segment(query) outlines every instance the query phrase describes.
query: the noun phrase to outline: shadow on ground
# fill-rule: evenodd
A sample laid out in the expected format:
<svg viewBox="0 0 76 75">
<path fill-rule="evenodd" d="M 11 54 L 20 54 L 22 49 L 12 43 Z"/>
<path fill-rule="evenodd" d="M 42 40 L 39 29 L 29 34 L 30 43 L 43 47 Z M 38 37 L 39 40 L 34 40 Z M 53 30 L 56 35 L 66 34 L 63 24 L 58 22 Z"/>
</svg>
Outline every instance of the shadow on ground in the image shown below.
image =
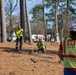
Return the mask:
<svg viewBox="0 0 76 75">
<path fill-rule="evenodd" d="M 25 53 L 33 54 L 31 53 L 33 52 L 35 53 L 39 51 L 37 49 L 33 50 L 29 49 L 20 49 L 16 50 L 15 48 L 5 47 L 0 47 L 1 51 L 0 49 L 1 52 L 6 52 L 11 53 L 9 52 L 16 53 L 22 53 L 20 54 Z M 46 54 L 57 54 L 58 51 L 52 50 L 46 50 Z M 41 52 L 40 51 L 40 53 L 41 53 Z"/>
</svg>

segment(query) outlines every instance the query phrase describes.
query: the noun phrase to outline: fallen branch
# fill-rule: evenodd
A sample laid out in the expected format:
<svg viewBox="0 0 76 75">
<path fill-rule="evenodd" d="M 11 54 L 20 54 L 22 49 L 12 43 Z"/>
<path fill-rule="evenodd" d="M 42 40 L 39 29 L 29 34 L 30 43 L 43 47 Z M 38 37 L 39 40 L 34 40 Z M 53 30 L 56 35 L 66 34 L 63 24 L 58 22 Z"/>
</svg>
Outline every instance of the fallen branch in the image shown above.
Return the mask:
<svg viewBox="0 0 76 75">
<path fill-rule="evenodd" d="M 35 60 L 31 58 L 31 61 L 35 63 L 37 62 Z"/>
</svg>

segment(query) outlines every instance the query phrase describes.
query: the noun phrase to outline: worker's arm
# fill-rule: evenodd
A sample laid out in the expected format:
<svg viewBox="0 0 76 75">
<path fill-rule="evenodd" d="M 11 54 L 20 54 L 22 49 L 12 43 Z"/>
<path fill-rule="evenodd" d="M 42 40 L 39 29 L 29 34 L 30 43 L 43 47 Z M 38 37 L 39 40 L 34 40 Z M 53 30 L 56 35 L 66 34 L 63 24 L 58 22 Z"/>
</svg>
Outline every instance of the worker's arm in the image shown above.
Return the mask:
<svg viewBox="0 0 76 75">
<path fill-rule="evenodd" d="M 61 42 L 59 47 L 58 54 L 59 57 L 62 61 L 63 59 L 62 53 L 63 51 L 62 42 Z"/>
<path fill-rule="evenodd" d="M 37 42 L 37 47 L 40 48 L 41 48 L 41 43 L 39 42 Z"/>
<path fill-rule="evenodd" d="M 63 60 L 62 51 L 59 47 L 58 54 L 59 58 L 62 60 Z"/>
<path fill-rule="evenodd" d="M 23 29 L 21 29 L 21 32 L 23 32 Z"/>
</svg>

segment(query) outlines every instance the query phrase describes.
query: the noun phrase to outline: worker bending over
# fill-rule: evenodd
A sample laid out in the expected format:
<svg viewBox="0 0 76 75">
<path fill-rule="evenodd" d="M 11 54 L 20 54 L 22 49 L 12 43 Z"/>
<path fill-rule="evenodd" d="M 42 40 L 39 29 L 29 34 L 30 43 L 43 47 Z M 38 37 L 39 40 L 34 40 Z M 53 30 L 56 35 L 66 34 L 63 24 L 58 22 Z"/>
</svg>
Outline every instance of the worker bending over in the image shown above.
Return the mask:
<svg viewBox="0 0 76 75">
<path fill-rule="evenodd" d="M 41 38 L 40 37 L 38 43 L 37 41 L 38 52 L 41 51 L 44 53 L 45 51 L 46 53 L 46 46 L 44 40 Z"/>
</svg>

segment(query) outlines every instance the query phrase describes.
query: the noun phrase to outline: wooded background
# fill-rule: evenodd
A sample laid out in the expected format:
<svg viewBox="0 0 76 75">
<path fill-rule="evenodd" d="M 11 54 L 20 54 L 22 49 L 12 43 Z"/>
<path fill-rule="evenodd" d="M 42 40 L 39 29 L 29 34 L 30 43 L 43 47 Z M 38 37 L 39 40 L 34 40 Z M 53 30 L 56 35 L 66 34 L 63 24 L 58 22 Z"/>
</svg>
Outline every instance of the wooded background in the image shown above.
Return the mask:
<svg viewBox="0 0 76 75">
<path fill-rule="evenodd" d="M 25 43 L 27 39 L 30 43 L 32 42 L 31 37 L 32 34 L 41 34 L 45 36 L 45 41 L 49 40 L 47 39 L 47 35 L 51 35 L 51 37 L 53 37 L 56 41 L 56 35 L 57 37 L 56 33 L 59 33 L 59 37 L 61 41 L 63 39 L 61 38 L 67 37 L 69 35 L 68 26 L 72 24 L 75 21 L 76 17 L 76 0 L 0 0 L 0 30 L 1 42 L 5 42 L 7 41 L 6 36 L 7 38 L 7 34 L 10 34 L 12 38 L 12 33 L 16 30 L 18 26 L 22 26 L 20 27 L 23 28 L 24 32 L 23 31 L 24 37 L 24 41 Z"/>
</svg>

